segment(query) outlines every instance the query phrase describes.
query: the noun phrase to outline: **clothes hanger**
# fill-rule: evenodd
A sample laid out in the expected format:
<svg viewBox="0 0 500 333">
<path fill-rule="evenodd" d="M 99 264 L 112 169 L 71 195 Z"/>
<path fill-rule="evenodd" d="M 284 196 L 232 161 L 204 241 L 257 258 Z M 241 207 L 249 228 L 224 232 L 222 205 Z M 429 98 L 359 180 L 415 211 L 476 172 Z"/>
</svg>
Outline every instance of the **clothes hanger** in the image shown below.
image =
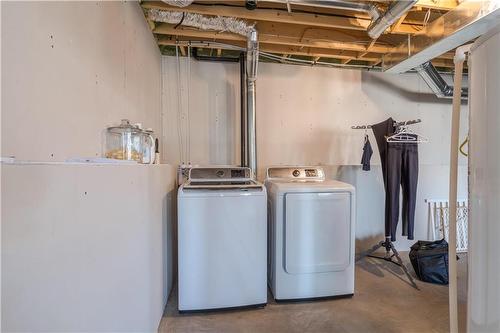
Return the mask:
<svg viewBox="0 0 500 333">
<path fill-rule="evenodd" d="M 407 122 L 404 123 L 404 124 L 399 127 L 396 133 L 388 137 L 386 137 L 386 141 L 388 142 L 407 143 L 425 143 L 429 142 L 428 138 L 425 137 L 417 133 L 412 131 L 407 124 Z"/>
</svg>

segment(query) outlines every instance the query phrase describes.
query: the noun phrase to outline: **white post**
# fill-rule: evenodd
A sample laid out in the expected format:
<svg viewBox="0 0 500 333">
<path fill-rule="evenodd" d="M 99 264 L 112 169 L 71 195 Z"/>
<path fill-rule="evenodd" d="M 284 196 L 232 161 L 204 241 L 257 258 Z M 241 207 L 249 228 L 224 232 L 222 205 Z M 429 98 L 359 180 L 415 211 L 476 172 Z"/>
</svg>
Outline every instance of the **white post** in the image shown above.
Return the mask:
<svg viewBox="0 0 500 333">
<path fill-rule="evenodd" d="M 449 303 L 450 325 L 450 333 L 458 333 L 458 317 L 457 294 L 457 272 L 456 249 L 457 239 L 456 241 L 457 225 L 457 193 L 459 137 L 461 99 L 463 64 L 467 53 L 470 50 L 471 44 L 457 48 L 454 59 L 455 67 L 453 95 L 452 123 L 451 136 L 450 167 L 449 202 L 449 233 L 448 237 L 449 241 Z"/>
</svg>

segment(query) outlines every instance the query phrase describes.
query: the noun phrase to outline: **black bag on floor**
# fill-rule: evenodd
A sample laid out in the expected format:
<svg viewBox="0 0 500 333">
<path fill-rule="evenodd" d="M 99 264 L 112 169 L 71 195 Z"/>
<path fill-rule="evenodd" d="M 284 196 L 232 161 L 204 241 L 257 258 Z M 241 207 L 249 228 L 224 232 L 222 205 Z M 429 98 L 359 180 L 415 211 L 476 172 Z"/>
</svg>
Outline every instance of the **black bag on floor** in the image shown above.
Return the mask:
<svg viewBox="0 0 500 333">
<path fill-rule="evenodd" d="M 409 255 L 412 265 L 418 278 L 423 281 L 438 284 L 448 284 L 449 280 L 448 269 L 448 244 L 444 239 L 437 241 L 419 241 L 412 246 Z"/>
</svg>

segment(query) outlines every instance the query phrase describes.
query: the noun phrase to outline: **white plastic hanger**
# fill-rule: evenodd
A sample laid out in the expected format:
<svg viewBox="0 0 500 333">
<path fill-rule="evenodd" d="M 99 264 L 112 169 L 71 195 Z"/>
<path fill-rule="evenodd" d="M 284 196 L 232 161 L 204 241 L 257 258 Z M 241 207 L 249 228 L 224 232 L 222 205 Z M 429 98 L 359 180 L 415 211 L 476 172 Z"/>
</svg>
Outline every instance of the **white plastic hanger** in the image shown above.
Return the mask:
<svg viewBox="0 0 500 333">
<path fill-rule="evenodd" d="M 388 137 L 386 137 L 386 141 L 388 142 L 409 143 L 425 143 L 429 142 L 428 138 L 425 137 L 417 133 L 412 131 L 406 123 L 405 124 L 399 127 L 396 133 Z"/>
</svg>

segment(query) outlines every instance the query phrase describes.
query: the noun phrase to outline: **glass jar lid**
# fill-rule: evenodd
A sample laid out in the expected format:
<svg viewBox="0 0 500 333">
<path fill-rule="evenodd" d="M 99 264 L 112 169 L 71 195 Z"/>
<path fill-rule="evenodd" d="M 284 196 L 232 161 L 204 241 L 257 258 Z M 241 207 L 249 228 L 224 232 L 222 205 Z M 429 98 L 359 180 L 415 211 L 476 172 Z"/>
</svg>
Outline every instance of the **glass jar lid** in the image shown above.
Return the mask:
<svg viewBox="0 0 500 333">
<path fill-rule="evenodd" d="M 143 131 L 138 126 L 130 124 L 130 121 L 127 119 L 122 119 L 120 125 L 116 126 L 111 126 L 107 128 L 108 131 L 114 133 L 123 133 L 127 132 L 136 133 L 140 133 Z"/>
</svg>

